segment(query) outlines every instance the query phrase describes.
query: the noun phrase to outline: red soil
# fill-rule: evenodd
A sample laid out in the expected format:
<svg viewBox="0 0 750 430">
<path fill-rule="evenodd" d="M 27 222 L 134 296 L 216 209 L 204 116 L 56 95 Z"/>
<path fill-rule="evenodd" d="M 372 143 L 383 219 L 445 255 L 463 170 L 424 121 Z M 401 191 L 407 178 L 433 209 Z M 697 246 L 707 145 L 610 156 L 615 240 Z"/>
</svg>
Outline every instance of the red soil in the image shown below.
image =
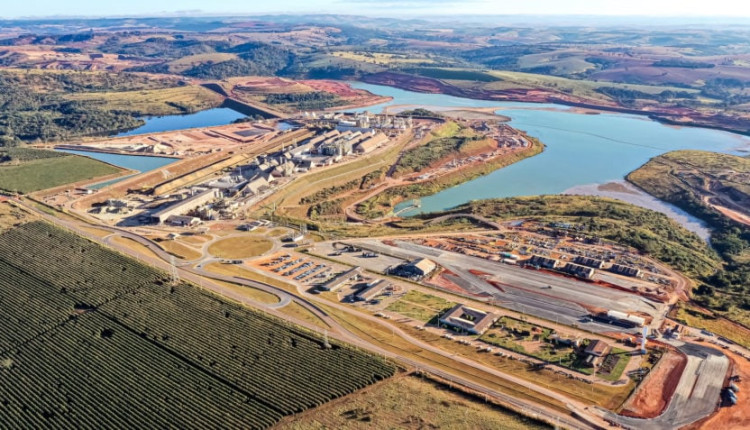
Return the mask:
<svg viewBox="0 0 750 430">
<path fill-rule="evenodd" d="M 334 94 L 343 97 L 351 97 L 366 96 L 367 94 L 362 91 L 354 89 L 352 87 L 345 83 L 328 80 L 301 80 L 300 83 L 310 87 L 317 91 L 322 91 Z"/>
<path fill-rule="evenodd" d="M 636 394 L 627 401 L 621 413 L 625 416 L 645 418 L 653 418 L 659 416 L 667 407 L 671 398 L 675 391 L 688 360 L 683 354 L 670 350 L 660 361 L 638 390 Z"/>
</svg>

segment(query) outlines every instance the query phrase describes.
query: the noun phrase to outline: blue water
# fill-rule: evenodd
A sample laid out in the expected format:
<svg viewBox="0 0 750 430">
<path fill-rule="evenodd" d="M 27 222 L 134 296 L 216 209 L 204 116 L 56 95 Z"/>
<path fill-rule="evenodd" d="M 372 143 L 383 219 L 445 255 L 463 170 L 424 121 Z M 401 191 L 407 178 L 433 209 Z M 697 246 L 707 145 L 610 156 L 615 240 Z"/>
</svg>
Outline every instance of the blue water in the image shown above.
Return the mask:
<svg viewBox="0 0 750 430">
<path fill-rule="evenodd" d="M 149 156 L 127 155 L 73 150 L 61 149 L 58 151 L 84 156 L 108 163 L 113 165 L 140 172 L 146 172 L 164 167 L 179 160 L 174 158 Z M 133 175 L 121 177 L 89 186 L 88 188 L 95 189 L 99 189 L 121 181 Z"/>
<path fill-rule="evenodd" d="M 525 131 L 546 145 L 543 153 L 496 171 L 490 174 L 421 199 L 421 212 L 432 212 L 448 209 L 472 200 L 561 193 L 573 187 L 592 184 L 603 184 L 611 181 L 620 180 L 655 156 L 678 149 L 697 149 L 743 155 L 750 145 L 750 138 L 726 132 L 692 127 L 670 127 L 642 116 L 605 113 L 597 115 L 588 115 L 571 112 L 564 106 L 544 104 L 481 101 L 436 94 L 423 94 L 383 86 L 355 83 L 354 87 L 368 90 L 376 94 L 395 97 L 390 103 L 368 108 L 374 113 L 386 106 L 407 105 L 450 107 L 502 107 L 497 113 L 510 117 L 512 126 Z M 396 210 L 409 206 L 411 202 L 403 202 Z"/>
<path fill-rule="evenodd" d="M 136 129 L 130 131 L 117 134 L 116 137 L 130 136 L 141 134 L 162 132 L 182 129 L 215 126 L 228 124 L 246 116 L 229 108 L 214 108 L 187 115 L 173 115 L 158 117 L 145 117 L 146 124 Z"/>
</svg>

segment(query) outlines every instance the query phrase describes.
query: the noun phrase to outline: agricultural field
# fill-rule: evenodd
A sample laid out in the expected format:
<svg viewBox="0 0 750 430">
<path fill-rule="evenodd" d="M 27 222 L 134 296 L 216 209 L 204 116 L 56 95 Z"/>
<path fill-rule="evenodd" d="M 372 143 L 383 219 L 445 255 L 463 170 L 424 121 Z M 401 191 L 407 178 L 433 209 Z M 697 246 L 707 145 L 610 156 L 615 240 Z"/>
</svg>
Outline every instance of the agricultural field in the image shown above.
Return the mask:
<svg viewBox="0 0 750 430">
<path fill-rule="evenodd" d="M 6 162 L 0 162 L 0 189 L 12 192 L 27 193 L 113 174 L 118 173 L 121 169 L 105 163 L 85 157 L 51 151 L 11 148 L 6 150 L 0 150 L 0 161 L 6 157 Z"/>
<path fill-rule="evenodd" d="M 274 429 L 281 430 L 319 430 L 337 428 L 358 428 L 363 427 L 384 428 L 422 429 L 426 428 L 464 430 L 538 430 L 552 428 L 546 424 L 521 415 L 473 396 L 454 389 L 438 381 L 416 375 L 402 375 L 378 384 L 312 411 L 282 420 Z"/>
<path fill-rule="evenodd" d="M 312 408 L 393 375 L 394 366 L 332 340 L 330 349 L 318 335 L 232 303 L 187 284 L 168 285 L 167 275 L 44 222 L 31 222 L 0 235 L 0 301 L 3 305 L 3 326 L 7 328 L 0 336 L 0 355 L 4 364 L 0 372 L 1 422 L 17 428 L 119 428 L 126 427 L 149 428 L 208 428 L 219 422 L 234 428 L 268 428 L 286 415 Z"/>
</svg>

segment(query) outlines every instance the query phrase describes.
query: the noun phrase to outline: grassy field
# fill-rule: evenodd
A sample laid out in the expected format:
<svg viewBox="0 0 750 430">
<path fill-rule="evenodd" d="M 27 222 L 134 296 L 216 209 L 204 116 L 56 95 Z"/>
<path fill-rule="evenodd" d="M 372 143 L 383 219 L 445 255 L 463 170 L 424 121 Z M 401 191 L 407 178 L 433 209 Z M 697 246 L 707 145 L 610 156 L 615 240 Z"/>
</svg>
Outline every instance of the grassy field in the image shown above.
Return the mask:
<svg viewBox="0 0 750 430">
<path fill-rule="evenodd" d="M 402 375 L 375 385 L 307 413 L 285 419 L 274 428 L 278 430 L 319 430 L 340 428 L 421 429 L 470 430 L 538 430 L 552 428 L 547 425 L 465 393 L 433 380 L 414 375 Z"/>
<path fill-rule="evenodd" d="M 27 193 L 71 183 L 87 180 L 120 172 L 119 168 L 85 157 L 70 155 L 67 156 L 38 159 L 14 165 L 0 165 L 0 189 L 13 192 Z"/>
<path fill-rule="evenodd" d="M 183 86 L 173 88 L 150 90 L 100 93 L 78 93 L 65 96 L 71 100 L 94 101 L 102 109 L 131 112 L 137 115 L 148 115 L 159 116 L 191 113 L 210 108 L 218 107 L 223 101 L 222 97 L 214 92 L 200 86 Z"/>
<path fill-rule="evenodd" d="M 235 259 L 244 259 L 259 256 L 271 250 L 274 244 L 270 241 L 259 237 L 247 236 L 235 237 L 221 240 L 212 244 L 208 248 L 208 252 L 213 256 L 218 258 Z"/>
<path fill-rule="evenodd" d="M 458 375 L 471 381 L 514 396 L 521 399 L 525 399 L 540 403 L 557 410 L 568 413 L 565 407 L 562 403 L 545 396 L 532 393 L 525 387 L 508 381 L 491 374 L 460 364 L 450 358 L 424 350 L 394 335 L 390 328 L 373 323 L 356 315 L 333 308 L 321 305 L 324 310 L 348 329 L 359 336 L 383 348 L 419 362 L 424 362 L 450 373 Z"/>
<path fill-rule="evenodd" d="M 7 202 L 2 202 L 0 205 L 0 233 L 8 229 L 15 227 L 35 218 L 35 216 L 23 209 Z"/>
<path fill-rule="evenodd" d="M 237 55 L 230 53 L 208 53 L 206 54 L 198 54 L 186 56 L 170 62 L 167 65 L 171 73 L 181 73 L 194 67 L 203 64 L 210 63 L 214 63 L 214 64 L 237 59 Z"/>
<path fill-rule="evenodd" d="M 202 254 L 198 251 L 186 245 L 180 243 L 173 240 L 166 240 L 164 241 L 158 242 L 159 246 L 167 252 L 179 258 L 187 260 L 195 260 L 201 258 Z"/>
<path fill-rule="evenodd" d="M 369 52 L 363 52 L 361 53 L 349 51 L 337 51 L 329 55 L 348 60 L 352 60 L 358 62 L 382 65 L 407 64 L 429 64 L 434 62 L 433 60 L 425 57 L 419 57 L 411 55 L 401 54 Z"/>
<path fill-rule="evenodd" d="M 747 348 L 750 348 L 750 329 L 743 327 L 739 327 L 731 321 L 703 311 L 689 304 L 682 303 L 675 308 L 671 315 L 675 320 L 687 325 L 708 331 L 716 335 L 725 337 Z"/>
<path fill-rule="evenodd" d="M 233 292 L 241 295 L 257 302 L 267 304 L 275 304 L 280 302 L 280 299 L 276 295 L 268 293 L 264 291 L 243 285 L 212 279 L 209 281 L 216 283 Z"/>
<path fill-rule="evenodd" d="M 439 297 L 423 293 L 416 290 L 410 290 L 406 295 L 390 305 L 386 310 L 398 313 L 410 318 L 421 321 L 426 323 L 435 319 L 437 315 L 453 307 L 456 303 L 450 302 Z"/>
</svg>

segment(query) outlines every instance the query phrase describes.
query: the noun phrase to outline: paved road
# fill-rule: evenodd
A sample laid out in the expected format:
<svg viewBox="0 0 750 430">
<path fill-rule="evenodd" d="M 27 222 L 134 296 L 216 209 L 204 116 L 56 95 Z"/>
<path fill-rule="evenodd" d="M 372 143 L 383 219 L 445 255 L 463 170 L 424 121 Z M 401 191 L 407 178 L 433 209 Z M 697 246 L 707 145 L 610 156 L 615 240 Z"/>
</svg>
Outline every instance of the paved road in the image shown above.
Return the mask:
<svg viewBox="0 0 750 430">
<path fill-rule="evenodd" d="M 331 331 L 327 332 L 331 338 L 348 343 L 441 377 L 455 384 L 471 388 L 516 408 L 545 418 L 568 428 L 585 430 L 599 428 L 599 426 L 588 422 L 601 423 L 599 418 L 584 410 L 584 406 L 571 404 L 565 397 L 553 392 L 548 389 L 489 368 L 496 376 L 510 380 L 517 380 L 530 390 L 542 393 L 548 392 L 567 404 L 572 413 L 577 416 L 587 417 L 587 421 L 582 421 L 575 418 L 544 407 L 488 388 L 456 375 L 422 362 L 417 362 L 369 343 L 350 332 L 311 301 L 315 297 L 300 291 L 300 296 L 292 295 L 275 287 L 246 279 L 234 277 L 226 277 L 199 269 L 189 270 L 184 267 L 177 267 L 181 277 L 231 299 L 255 308 L 260 308 L 273 315 L 314 331 L 321 332 L 320 328 L 308 322 L 284 315 L 267 305 L 255 302 L 233 292 L 218 284 L 203 280 L 203 276 L 239 283 L 279 295 L 286 294 L 294 301 L 312 312 L 330 327 Z M 171 266 L 167 261 L 173 257 L 147 239 L 124 230 L 98 224 L 97 227 L 137 241 L 149 247 L 159 258 L 143 255 L 129 248 L 115 244 L 108 245 L 116 250 L 164 270 L 170 270 Z M 77 222 L 62 220 L 38 210 L 34 206 L 22 205 L 27 209 L 56 225 L 69 229 L 95 242 L 106 243 L 104 239 L 81 229 Z M 410 337 L 397 328 L 387 325 L 391 329 L 422 347 L 426 347 L 443 356 L 453 358 L 452 354 L 435 348 Z M 340 304 L 332 304 L 347 312 L 356 312 L 358 316 L 364 315 Z M 376 324 L 388 324 L 374 317 L 365 315 L 363 316 Z M 478 369 L 484 367 L 464 359 L 467 365 Z"/>
<path fill-rule="evenodd" d="M 718 350 L 704 346 L 671 340 L 671 344 L 687 355 L 688 361 L 674 395 L 664 413 L 655 419 L 641 419 L 624 417 L 607 412 L 604 417 L 628 428 L 642 430 L 668 430 L 682 427 L 706 417 L 714 412 L 720 399 L 720 395 L 729 366 L 729 359 Z"/>
<path fill-rule="evenodd" d="M 395 241 L 398 247 L 388 246 L 377 240 L 367 239 L 347 242 L 378 252 L 405 259 L 428 258 L 460 276 L 464 288 L 475 294 L 487 293 L 491 295 L 504 307 L 518 312 L 531 314 L 545 319 L 579 327 L 593 332 L 626 331 L 622 328 L 593 321 L 584 322 L 584 318 L 591 313 L 585 306 L 629 312 L 637 311 L 646 313 L 654 317 L 655 322 L 661 321 L 668 310 L 666 305 L 633 294 L 580 281 L 483 259 L 445 251 L 404 241 Z M 484 279 L 469 272 L 470 268 L 490 274 L 500 288 L 491 285 Z M 631 329 L 630 332 L 637 333 L 640 329 Z"/>
</svg>

